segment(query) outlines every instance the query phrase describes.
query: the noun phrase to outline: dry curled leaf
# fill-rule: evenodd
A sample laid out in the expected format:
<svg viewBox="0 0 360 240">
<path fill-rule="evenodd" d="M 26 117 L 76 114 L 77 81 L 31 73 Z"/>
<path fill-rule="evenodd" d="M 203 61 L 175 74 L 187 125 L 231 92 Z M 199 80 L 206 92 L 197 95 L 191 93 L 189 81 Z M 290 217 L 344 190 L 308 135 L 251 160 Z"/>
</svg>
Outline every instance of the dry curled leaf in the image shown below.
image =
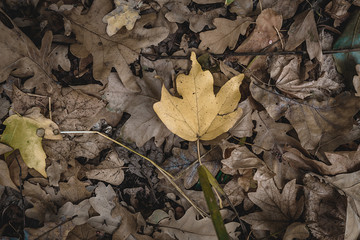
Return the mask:
<svg viewBox="0 0 360 240">
<path fill-rule="evenodd" d="M 198 139 L 205 140 L 211 140 L 230 129 L 241 115 L 242 109 L 236 109 L 240 96 L 239 87 L 243 78 L 243 75 L 236 76 L 229 80 L 219 91 L 215 97 L 213 90 L 213 77 L 209 71 L 203 71 L 199 63 L 197 62 L 195 53 L 191 54 L 192 68 L 189 75 L 180 74 L 176 79 L 177 87 L 177 92 L 183 97 L 180 98 L 170 95 L 163 85 L 161 101 L 154 104 L 154 110 L 170 131 L 186 140 L 193 141 Z"/>
<path fill-rule="evenodd" d="M 275 186 L 274 181 L 272 179 L 265 181 L 261 181 L 256 192 L 248 194 L 250 200 L 262 209 L 262 212 L 251 213 L 240 218 L 252 225 L 252 229 L 259 230 L 268 230 L 272 233 L 283 230 L 294 221 L 298 219 L 303 211 L 304 203 L 304 198 L 302 197 L 298 200 L 296 199 L 297 193 L 297 188 L 295 180 L 288 182 L 280 193 L 278 188 Z"/>
<path fill-rule="evenodd" d="M 285 50 L 291 51 L 298 47 L 302 42 L 306 41 L 307 51 L 311 60 L 316 57 L 321 63 L 323 57 L 322 52 L 321 44 L 319 38 L 313 10 L 309 10 L 311 11 L 306 11 L 296 16 L 294 22 L 291 26 L 288 32 L 289 36 L 288 40 L 285 46 Z"/>
</svg>

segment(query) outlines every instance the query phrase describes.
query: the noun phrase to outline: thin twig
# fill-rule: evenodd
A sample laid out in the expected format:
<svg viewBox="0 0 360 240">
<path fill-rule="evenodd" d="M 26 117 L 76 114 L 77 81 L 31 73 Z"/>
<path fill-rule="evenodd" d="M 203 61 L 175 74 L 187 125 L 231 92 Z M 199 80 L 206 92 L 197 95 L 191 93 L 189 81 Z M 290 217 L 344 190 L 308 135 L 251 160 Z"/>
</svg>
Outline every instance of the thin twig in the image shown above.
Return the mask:
<svg viewBox="0 0 360 240">
<path fill-rule="evenodd" d="M 259 56 L 288 55 L 308 55 L 308 51 L 278 51 L 276 52 L 233 52 L 221 54 L 214 54 L 210 53 L 210 55 L 216 58 L 222 58 L 234 56 Z M 141 55 L 150 60 L 153 61 L 160 59 L 189 59 L 189 55 L 179 56 L 162 56 L 154 54 L 141 53 Z M 351 48 L 349 49 L 325 50 L 322 51 L 323 55 L 327 55 L 331 54 L 342 53 L 359 52 L 360 48 Z"/>
</svg>

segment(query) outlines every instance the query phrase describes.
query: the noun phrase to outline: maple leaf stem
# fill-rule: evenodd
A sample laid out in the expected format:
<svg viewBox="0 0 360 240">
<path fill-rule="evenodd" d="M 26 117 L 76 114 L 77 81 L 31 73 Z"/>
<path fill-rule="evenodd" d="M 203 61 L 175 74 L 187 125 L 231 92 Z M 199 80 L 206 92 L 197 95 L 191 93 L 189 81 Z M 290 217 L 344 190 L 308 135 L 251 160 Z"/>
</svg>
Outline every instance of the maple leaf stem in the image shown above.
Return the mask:
<svg viewBox="0 0 360 240">
<path fill-rule="evenodd" d="M 202 165 L 200 153 L 200 141 L 198 137 L 197 142 L 197 152 L 199 164 Z"/>
</svg>

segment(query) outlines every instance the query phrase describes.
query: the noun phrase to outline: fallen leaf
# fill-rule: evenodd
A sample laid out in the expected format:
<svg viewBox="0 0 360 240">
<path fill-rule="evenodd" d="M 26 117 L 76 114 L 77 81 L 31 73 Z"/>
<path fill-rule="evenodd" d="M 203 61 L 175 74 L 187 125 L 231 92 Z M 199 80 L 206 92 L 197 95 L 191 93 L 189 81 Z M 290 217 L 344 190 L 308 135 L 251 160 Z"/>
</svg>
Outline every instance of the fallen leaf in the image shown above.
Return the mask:
<svg viewBox="0 0 360 240">
<path fill-rule="evenodd" d="M 113 212 L 114 216 L 115 215 L 121 216 L 121 223 L 120 225 L 113 234 L 113 239 L 125 240 L 133 238 L 139 240 L 152 240 L 154 239 L 149 236 L 147 236 L 139 233 L 145 226 L 146 228 L 146 223 L 142 216 L 139 212 L 137 213 L 133 213 L 129 212 L 126 208 L 122 206 L 118 203 L 116 203 L 117 205 Z"/>
<path fill-rule="evenodd" d="M 48 188 L 43 189 L 39 184 L 33 184 L 25 180 L 24 184 L 24 188 L 23 192 L 25 199 L 31 203 L 34 207 L 26 209 L 25 213 L 27 217 L 32 218 L 37 220 L 41 223 L 51 221 L 55 221 L 56 219 L 57 209 L 56 205 L 62 205 L 61 203 L 63 200 L 60 195 L 56 196 L 49 193 L 50 189 Z"/>
<path fill-rule="evenodd" d="M 263 0 L 257 4 L 257 10 L 263 10 L 269 8 L 271 8 L 276 12 L 282 15 L 283 19 L 287 19 L 292 18 L 295 14 L 298 8 L 298 5 L 304 1 L 304 0 Z"/>
<path fill-rule="evenodd" d="M 242 109 L 235 109 L 240 98 L 239 87 L 243 78 L 243 75 L 236 76 L 229 80 L 220 90 L 216 96 L 213 92 L 213 78 L 209 71 L 202 71 L 200 64 L 197 62 L 195 53 L 192 53 L 191 58 L 193 64 L 189 75 L 182 74 L 177 77 L 177 91 L 182 97 L 182 99 L 170 95 L 163 85 L 161 101 L 154 104 L 154 109 L 159 117 L 172 132 L 186 140 L 193 141 L 198 139 L 205 140 L 210 140 L 229 130 L 237 120 L 242 113 Z"/>
<path fill-rule="evenodd" d="M 319 38 L 313 10 L 309 10 L 302 13 L 296 16 L 294 22 L 291 26 L 288 32 L 289 37 L 287 43 L 286 41 L 285 50 L 291 51 L 298 47 L 302 42 L 306 41 L 307 52 L 308 52 L 310 59 L 312 59 L 316 57 L 319 62 L 321 62 L 323 57 L 321 44 Z"/>
<path fill-rule="evenodd" d="M 184 216 L 177 221 L 171 213 L 169 216 L 170 217 L 159 222 L 159 226 L 160 230 L 166 233 L 172 237 L 177 239 L 200 240 L 212 240 L 218 239 L 215 232 L 211 219 L 206 217 L 197 221 L 196 210 L 192 207 L 186 211 Z M 234 222 L 230 222 L 225 225 L 227 231 L 231 237 L 236 238 L 238 234 L 235 229 L 241 224 Z M 224 219 L 228 218 L 232 215 L 230 211 L 224 209 L 220 211 Z"/>
<path fill-rule="evenodd" d="M 253 132 L 254 124 L 253 124 L 251 116 L 252 116 L 253 109 L 248 98 L 247 99 L 241 102 L 238 106 L 238 108 L 242 108 L 243 112 L 242 116 L 239 119 L 229 131 L 230 134 L 234 136 L 239 138 L 248 137 L 252 136 Z"/>
<path fill-rule="evenodd" d="M 68 57 L 68 46 L 58 45 L 51 50 L 51 51 L 49 55 L 49 62 L 51 66 L 51 68 L 55 70 L 59 70 L 59 66 L 65 71 L 70 71 L 71 67 L 71 65 L 70 61 Z"/>
<path fill-rule="evenodd" d="M 310 174 L 306 174 L 303 179 L 305 196 L 305 210 L 304 212 L 305 220 L 310 231 L 313 236 L 318 239 L 344 239 L 345 225 L 347 216 L 346 211 L 347 206 L 346 201 L 346 197 L 341 195 L 334 187 L 321 180 L 317 177 Z"/>
<path fill-rule="evenodd" d="M 286 227 L 299 218 L 303 210 L 304 204 L 304 198 L 302 197 L 298 200 L 296 200 L 297 190 L 295 179 L 287 183 L 281 193 L 275 185 L 272 179 L 266 181 L 261 181 L 256 192 L 247 194 L 252 202 L 253 202 L 263 210 L 262 212 L 251 213 L 240 218 L 252 225 L 252 229 L 259 230 L 268 230 L 272 233 L 282 230 L 285 230 Z"/>
<path fill-rule="evenodd" d="M 79 204 L 75 205 L 71 202 L 67 202 L 59 209 L 58 214 L 59 219 L 68 219 L 72 218 L 72 223 L 78 226 L 79 225 L 85 224 L 89 218 L 89 210 L 91 206 L 90 207 L 89 199 L 82 200 Z"/>
<path fill-rule="evenodd" d="M 89 199 L 90 204 L 99 215 L 89 218 L 88 223 L 92 226 L 97 229 L 102 230 L 110 234 L 112 234 L 118 227 L 121 221 L 121 216 L 112 216 L 111 212 L 115 208 L 116 204 L 114 201 L 116 200 L 116 194 L 111 186 L 112 185 L 105 186 L 105 184 L 100 181 L 95 191 L 96 196 Z"/>
<path fill-rule="evenodd" d="M 331 18 L 335 19 L 334 20 L 333 26 L 336 27 L 340 26 L 341 23 L 345 20 L 346 20 L 349 15 L 348 10 L 351 6 L 351 3 L 344 0 L 333 0 L 326 5 L 325 10 L 326 13 L 330 14 Z"/>
<path fill-rule="evenodd" d="M 360 152 L 358 151 L 351 151 L 329 152 L 325 152 L 325 155 L 330 164 L 326 164 L 320 161 L 306 157 L 297 149 L 292 148 L 290 149 L 286 149 L 286 152 L 282 156 L 284 160 L 289 161 L 292 166 L 298 168 L 303 169 L 309 171 L 318 172 L 325 175 L 338 175 L 336 174 L 351 172 L 357 168 L 360 164 L 359 160 L 359 156 Z"/>
<path fill-rule="evenodd" d="M 114 0 L 115 6 L 116 8 L 112 11 L 103 17 L 102 21 L 108 24 L 106 30 L 106 31 L 109 36 L 113 36 L 115 34 L 124 26 L 125 26 L 127 30 L 132 30 L 134 27 L 136 20 L 140 19 L 140 9 L 137 8 L 138 3 L 134 0 L 124 1 L 126 0 Z"/>
<path fill-rule="evenodd" d="M 340 88 L 340 84 L 336 82 L 329 78 L 319 78 L 314 81 L 305 81 L 300 79 L 300 71 L 301 57 L 297 56 L 275 56 L 270 60 L 270 65 L 268 70 L 271 78 L 275 80 L 275 84 L 278 89 L 290 96 L 294 96 L 298 98 L 303 99 L 310 96 L 314 97 L 322 97 L 325 95 L 332 95 L 337 92 Z"/>
<path fill-rule="evenodd" d="M 214 23 L 215 18 L 219 16 L 220 15 L 226 15 L 226 9 L 224 8 L 219 8 L 204 12 L 200 11 L 199 11 L 195 14 L 193 14 L 189 19 L 190 26 L 189 24 L 189 26 L 190 30 L 196 33 L 201 31 L 207 26 L 211 28 L 213 28 L 215 24 Z"/>
<path fill-rule="evenodd" d="M 309 231 L 305 223 L 295 222 L 288 226 L 284 235 L 283 240 L 304 239 L 306 239 L 310 236 Z"/>
<path fill-rule="evenodd" d="M 259 154 L 264 151 L 270 151 L 275 148 L 277 148 L 281 145 L 288 143 L 292 143 L 296 140 L 286 134 L 288 132 L 293 128 L 291 125 L 284 123 L 279 123 L 275 122 L 273 118 L 272 118 L 264 111 L 259 112 L 255 110 L 252 115 L 252 120 L 256 121 L 256 127 L 254 130 L 257 134 L 254 140 L 254 145 L 253 149 L 254 153 Z"/>
<path fill-rule="evenodd" d="M 94 179 L 109 183 L 115 185 L 119 185 L 123 182 L 124 178 L 124 173 L 123 168 L 124 162 L 118 155 L 115 151 L 111 151 L 106 157 L 104 161 L 103 161 L 95 168 L 86 172 L 86 176 L 90 179 Z"/>
<path fill-rule="evenodd" d="M 224 191 L 227 196 L 232 204 L 234 205 L 232 206 L 236 206 L 242 203 L 245 197 L 244 189 L 241 186 L 240 188 L 237 179 L 234 180 L 232 180 L 226 184 L 223 188 Z M 230 205 L 227 200 L 226 202 L 223 202 L 224 207 L 228 206 Z"/>
<path fill-rule="evenodd" d="M 28 174 L 28 168 L 26 164 L 23 160 L 20 154 L 19 150 L 16 150 L 12 152 L 4 159 L 9 167 L 10 176 L 12 180 L 15 184 L 17 186 L 21 186 L 22 182 L 20 181 L 25 180 Z"/>
<path fill-rule="evenodd" d="M 102 17 L 112 10 L 112 2 L 109 0 L 103 1 L 99 0 L 95 0 L 87 14 L 81 16 L 81 9 L 75 8 L 67 13 L 66 18 L 72 22 L 72 31 L 76 34 L 77 43 L 72 45 L 70 49 L 73 54 L 80 58 L 85 58 L 91 53 L 93 56 L 93 75 L 95 79 L 100 81 L 105 84 L 110 73 L 112 67 L 114 67 L 126 88 L 135 91 L 140 91 L 135 81 L 136 78 L 128 65 L 138 59 L 140 49 L 148 46 L 155 45 L 165 39 L 169 35 L 169 30 L 164 27 L 144 28 L 145 25 L 153 23 L 156 19 L 156 15 L 152 14 L 142 15 L 141 19 L 137 21 L 133 30 L 125 32 L 121 31 L 111 37 L 107 36 L 105 29 L 105 25 L 101 20 Z"/>
<path fill-rule="evenodd" d="M 103 98 L 109 102 L 107 106 L 108 110 L 120 113 L 125 112 L 129 113 L 131 116 L 121 129 L 120 136 L 127 141 L 136 142 L 137 146 L 142 146 L 153 137 L 155 137 L 155 142 L 157 146 L 160 146 L 171 133 L 164 125 L 156 115 L 152 106 L 160 97 L 160 91 L 161 81 L 158 79 L 147 79 L 144 81 L 138 81 L 141 91 L 140 93 L 135 93 L 127 89 L 122 83 L 116 74 L 111 73 L 109 77 L 109 82 L 107 87 L 104 91 Z"/>
<path fill-rule="evenodd" d="M 17 115 L 13 115 L 6 119 L 3 124 L 7 126 L 1 137 L 1 142 L 6 143 L 14 149 L 19 149 L 22 158 L 29 168 L 33 168 L 43 175 L 44 177 L 48 177 L 45 171 L 46 164 L 45 160 L 46 156 L 41 144 L 43 137 L 54 140 L 60 140 L 62 139 L 59 128 L 55 123 L 41 115 L 39 107 L 29 110 L 29 114 L 23 117 Z"/>
<path fill-rule="evenodd" d="M 49 57 L 51 49 L 52 35 L 50 31 L 46 32 L 42 40 L 41 49 L 39 50 L 35 45 L 16 25 L 1 9 L 1 16 L 5 19 L 0 24 L 0 30 L 2 33 L 0 39 L 0 47 L 2 50 L 2 56 L 0 63 L 1 68 L 0 75 L 0 82 L 5 81 L 10 74 L 16 77 L 29 77 L 24 84 L 24 88 L 29 89 L 33 88 L 36 84 L 45 83 L 55 80 L 55 78 L 51 72 L 51 62 Z M 7 25 L 3 24 L 7 21 Z"/>
<path fill-rule="evenodd" d="M 216 28 L 215 30 L 206 31 L 200 33 L 201 42 L 198 49 L 207 50 L 207 47 L 211 53 L 221 54 L 225 51 L 227 47 L 231 50 L 233 50 L 238 40 L 240 34 L 245 36 L 247 29 L 251 23 L 252 19 L 248 17 L 244 18 L 238 16 L 234 21 L 223 18 L 215 18 L 213 22 Z"/>
<path fill-rule="evenodd" d="M 270 8 L 262 11 L 256 20 L 256 24 L 255 28 L 252 32 L 241 44 L 234 52 L 255 52 L 259 51 L 277 41 L 279 38 L 278 34 L 276 30 L 280 30 L 282 25 L 282 16 Z M 241 56 L 236 58 L 239 63 L 246 65 L 248 64 L 252 57 L 250 56 Z"/>
<path fill-rule="evenodd" d="M 11 179 L 8 167 L 5 161 L 1 160 L 0 161 L 0 185 L 5 186 L 7 186 L 15 189 L 18 190 L 17 186 L 15 185 Z"/>
<path fill-rule="evenodd" d="M 91 192 L 86 189 L 86 187 L 90 184 L 80 181 L 77 177 L 73 176 L 71 176 L 67 183 L 63 182 L 59 182 L 60 191 L 61 195 L 66 199 L 69 201 L 74 203 L 79 202 L 91 196 Z"/>
<path fill-rule="evenodd" d="M 199 180 L 197 169 L 200 163 L 195 163 L 198 158 L 197 151 L 197 147 L 195 142 L 190 142 L 188 148 L 189 149 L 173 148 L 171 157 L 165 160 L 161 166 L 165 170 L 174 175 L 179 174 L 183 180 L 183 186 L 187 189 L 192 188 Z M 201 161 L 204 166 L 215 176 L 220 169 L 220 165 L 219 161 L 221 158 L 221 150 L 218 148 L 212 149 L 207 152 L 201 144 L 200 147 L 200 153 L 202 157 Z"/>
<path fill-rule="evenodd" d="M 45 222 L 43 227 L 39 228 L 26 228 L 26 231 L 29 233 L 30 237 L 29 239 L 37 239 L 41 240 L 54 239 L 59 239 L 63 240 L 68 239 L 67 237 L 69 233 L 70 232 L 74 229 L 75 225 L 70 221 L 66 222 L 59 221 L 57 222 Z M 61 224 L 61 227 L 57 227 L 60 226 Z"/>
<path fill-rule="evenodd" d="M 239 16 L 243 17 L 247 16 L 251 14 L 253 10 L 253 1 L 251 0 L 236 0 L 232 2 L 230 6 L 230 12 L 235 13 Z"/>
<path fill-rule="evenodd" d="M 5 98 L 1 97 L 0 100 L 0 119 L 2 119 L 7 115 L 10 107 L 10 102 Z M 0 121 L 1 124 L 1 120 Z"/>
<path fill-rule="evenodd" d="M 74 227 L 68 234 L 68 239 L 75 240 L 97 240 L 98 238 L 98 233 L 99 233 L 96 229 L 92 227 L 88 224 L 82 224 L 84 225 L 79 225 Z"/>
<path fill-rule="evenodd" d="M 337 188 L 344 192 L 347 198 L 347 211 L 345 231 L 345 235 L 344 239 L 357 239 L 360 235 L 360 213 L 359 215 L 360 209 L 360 171 L 356 171 L 356 172 L 340 174 L 336 175 L 337 176 L 329 177 L 325 176 L 326 181 L 329 182 Z"/>
<path fill-rule="evenodd" d="M 314 151 L 320 147 L 323 149 L 327 144 L 333 143 L 333 140 L 341 136 L 344 132 L 349 131 L 352 127 L 353 121 L 353 117 L 359 109 L 359 102 L 357 98 L 345 92 L 333 98 L 328 98 L 323 101 L 317 101 L 316 99 L 312 99 L 305 101 L 296 101 L 276 93 L 267 87 L 258 85 L 252 82 L 250 88 L 253 97 L 262 104 L 273 119 L 278 119 L 282 116 L 285 116 L 290 122 L 296 131 L 300 140 L 302 146 L 307 150 Z M 339 145 L 335 145 L 333 149 L 327 149 L 327 151 L 332 151 Z"/>
</svg>

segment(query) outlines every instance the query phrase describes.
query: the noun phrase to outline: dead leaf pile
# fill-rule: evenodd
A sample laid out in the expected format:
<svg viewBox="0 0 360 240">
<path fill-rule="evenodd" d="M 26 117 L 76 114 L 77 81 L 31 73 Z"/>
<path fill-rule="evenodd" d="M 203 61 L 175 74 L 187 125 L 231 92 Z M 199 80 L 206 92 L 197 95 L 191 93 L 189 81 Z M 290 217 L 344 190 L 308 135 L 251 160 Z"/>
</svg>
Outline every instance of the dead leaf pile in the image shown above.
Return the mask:
<svg viewBox="0 0 360 240">
<path fill-rule="evenodd" d="M 196 205 L 208 212 L 208 207 L 199 186 L 197 144 L 191 141 L 199 140 L 201 161 L 217 179 L 227 196 L 219 196 L 218 203 L 229 235 L 234 239 L 358 239 L 360 235 L 360 153 L 359 98 L 360 91 L 358 53 L 349 48 L 358 48 L 360 36 L 357 26 L 360 1 L 246 0 L 223 1 L 219 0 L 144 0 L 45 1 L 1 1 L 0 6 L 0 120 L 2 124 L 0 143 L 0 235 L 12 239 L 196 239 L 218 239 L 210 218 L 199 216 L 195 209 L 149 162 L 92 131 L 98 131 L 132 148 L 138 153 L 150 158 L 173 176 L 176 183 Z M 243 232 L 243 223 L 249 232 Z M 330 50 L 341 51 L 333 55 Z"/>
</svg>

